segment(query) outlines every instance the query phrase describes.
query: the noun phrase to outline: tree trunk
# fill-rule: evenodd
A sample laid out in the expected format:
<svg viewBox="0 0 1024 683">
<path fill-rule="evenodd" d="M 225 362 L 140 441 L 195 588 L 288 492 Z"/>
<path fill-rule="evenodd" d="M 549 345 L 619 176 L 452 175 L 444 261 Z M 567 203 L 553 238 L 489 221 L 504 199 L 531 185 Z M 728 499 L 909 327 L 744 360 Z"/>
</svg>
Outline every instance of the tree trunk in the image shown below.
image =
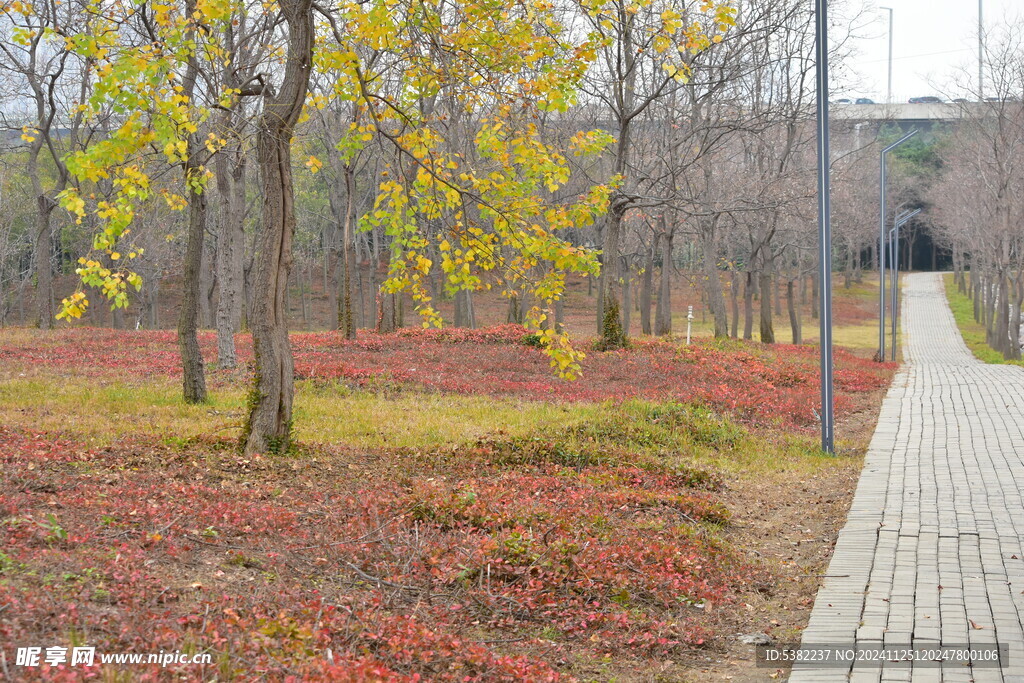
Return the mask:
<svg viewBox="0 0 1024 683">
<path fill-rule="evenodd" d="M 365 280 L 367 276 L 361 263 L 357 259 L 357 265 L 354 271 L 357 279 L 358 291 L 359 313 L 359 321 L 358 325 L 363 328 L 369 328 L 366 312 L 366 291 Z"/>
<path fill-rule="evenodd" d="M 198 191 L 198 183 L 203 173 L 198 158 L 203 144 L 198 131 L 189 135 L 187 142 L 187 158 L 183 164 L 185 180 L 188 187 L 189 219 L 185 260 L 183 266 L 183 284 L 184 288 L 177 330 L 183 373 L 183 398 L 188 403 L 203 403 L 207 397 L 203 361 L 197 335 L 198 319 L 200 312 L 200 289 L 207 214 L 207 201 L 205 189 Z M 195 92 L 199 69 L 195 59 L 190 57 L 184 80 L 185 94 L 191 99 Z M 191 0 L 187 4 L 187 8 L 195 8 Z"/>
<path fill-rule="evenodd" d="M 1009 316 L 1009 340 L 1008 347 L 1009 355 L 1006 356 L 1007 360 L 1021 360 L 1021 346 L 1020 329 L 1022 321 L 1022 305 L 1024 305 L 1024 271 L 1018 271 L 1016 279 L 1012 282 L 1013 296 L 1013 302 L 1012 309 Z"/>
<path fill-rule="evenodd" d="M 1000 274 L 999 279 L 999 286 L 997 303 L 998 311 L 998 315 L 996 325 L 996 338 L 997 344 L 995 348 L 1002 353 L 1005 359 L 1011 359 L 1013 355 L 1009 345 L 1010 336 L 1009 329 L 1010 325 L 1009 280 L 1005 274 Z"/>
<path fill-rule="evenodd" d="M 775 340 L 772 315 L 772 277 L 770 272 L 762 271 L 759 276 L 761 296 L 760 303 L 760 342 L 768 344 L 773 344 Z"/>
<path fill-rule="evenodd" d="M 632 306 L 631 275 L 628 265 L 623 258 L 622 279 L 622 309 L 621 313 L 622 319 L 623 334 L 628 338 L 630 334 Z"/>
<path fill-rule="evenodd" d="M 651 320 L 652 289 L 653 285 L 654 255 L 658 239 L 657 232 L 652 244 L 648 249 L 645 258 L 644 274 L 641 280 L 641 288 L 639 298 L 640 309 L 641 329 L 643 335 L 651 335 L 652 331 Z"/>
<path fill-rule="evenodd" d="M 847 256 L 844 271 L 844 289 L 851 289 L 852 284 L 854 265 L 854 251 L 851 243 L 847 243 Z"/>
<path fill-rule="evenodd" d="M 338 329 L 342 331 L 346 339 L 356 339 L 356 326 L 352 303 L 352 274 L 357 266 L 353 246 L 353 227 L 356 220 L 355 213 L 355 183 L 354 170 L 350 164 L 345 164 L 342 169 L 346 192 L 345 211 L 341 232 L 342 246 L 342 270 L 341 279 L 339 284 L 340 290 L 337 303 L 338 309 Z"/>
<path fill-rule="evenodd" d="M 811 316 L 812 320 L 817 320 L 819 317 L 819 279 L 818 275 L 813 273 L 810 275 L 811 283 Z"/>
<path fill-rule="evenodd" d="M 976 293 L 976 298 L 980 307 L 979 315 L 975 317 L 979 323 L 987 329 L 989 320 L 988 310 L 990 299 L 989 292 L 990 286 L 986 275 L 979 275 L 978 291 Z"/>
<path fill-rule="evenodd" d="M 670 335 L 672 331 L 671 275 L 673 260 L 673 244 L 674 236 L 673 231 L 666 230 L 663 234 L 662 264 L 660 273 L 658 297 L 656 306 L 655 327 L 655 334 L 661 336 Z"/>
<path fill-rule="evenodd" d="M 730 285 L 731 311 L 732 315 L 730 335 L 734 339 L 738 338 L 738 325 L 740 316 L 739 305 L 739 291 L 740 285 L 739 272 L 734 270 L 731 274 Z"/>
<path fill-rule="evenodd" d="M 461 289 L 456 292 L 454 299 L 454 326 L 464 328 L 474 329 L 476 325 L 472 294 L 471 290 Z"/>
<path fill-rule="evenodd" d="M 619 246 L 621 223 L 627 207 L 626 201 L 617 197 L 612 199 L 604 226 L 604 240 L 602 258 L 601 284 L 598 300 L 598 317 L 599 331 L 602 338 L 602 346 L 605 350 L 625 347 L 626 335 L 622 327 L 620 294 Z"/>
<path fill-rule="evenodd" d="M 752 271 L 747 271 L 745 276 L 744 297 L 744 325 L 743 340 L 752 340 L 752 333 L 754 313 L 753 312 L 754 284 L 754 276 Z"/>
<path fill-rule="evenodd" d="M 53 235 L 51 220 L 53 204 L 45 194 L 40 194 L 37 198 L 37 228 L 34 259 L 36 267 L 36 292 L 37 324 L 40 329 L 48 330 L 53 327 L 54 314 L 53 305 L 53 273 L 52 269 Z"/>
<path fill-rule="evenodd" d="M 714 320 L 714 338 L 724 338 L 728 336 L 728 315 L 717 264 L 717 247 L 713 232 L 705 229 L 702 242 L 704 272 L 708 282 L 708 304 L 711 309 Z"/>
<path fill-rule="evenodd" d="M 333 322 L 346 339 L 355 339 L 357 326 L 355 303 L 353 299 L 354 286 L 353 279 L 359 277 L 353 246 L 350 242 L 345 241 L 343 237 L 340 253 L 336 253 L 334 258 L 335 266 L 335 276 L 334 281 L 336 285 L 333 305 L 336 312 Z M 358 288 L 357 296 L 362 297 L 362 291 L 361 282 L 357 282 Z M 362 318 L 362 310 L 357 317 Z M 362 305 L 360 300 L 360 309 Z"/>
<path fill-rule="evenodd" d="M 508 297 L 506 316 L 506 323 L 515 324 L 523 324 L 525 319 L 526 303 L 524 298 L 517 294 L 513 294 Z"/>
<path fill-rule="evenodd" d="M 183 266 L 183 281 L 184 287 L 178 324 L 178 339 L 182 363 L 184 400 L 188 403 L 201 403 L 207 399 L 203 361 L 197 332 L 200 310 L 200 273 L 205 233 L 207 207 L 206 194 L 189 190 L 189 224 L 185 260 Z M 185 164 L 187 178 L 193 178 L 199 171 L 197 161 L 199 141 L 197 135 L 192 135 L 189 142 L 189 157 Z"/>
<path fill-rule="evenodd" d="M 797 345 L 802 344 L 802 330 L 797 308 L 794 301 L 794 280 L 788 280 L 786 293 L 787 305 L 792 332 L 792 344 Z"/>
<path fill-rule="evenodd" d="M 340 285 L 341 256 L 339 230 L 335 221 L 326 221 L 321 227 L 321 242 L 323 246 L 323 258 L 321 272 L 322 279 L 321 284 L 322 290 L 327 298 L 327 312 L 326 329 L 331 330 L 337 330 L 340 326 L 340 315 L 341 305 L 339 301 Z"/>
<path fill-rule="evenodd" d="M 386 292 L 382 287 L 378 290 L 377 303 L 377 315 L 376 332 L 380 334 L 387 334 L 395 332 L 401 326 L 400 321 L 400 295 Z"/>
<path fill-rule="evenodd" d="M 995 321 L 996 313 L 996 298 L 995 294 L 997 285 L 994 279 L 987 278 L 986 287 L 986 304 L 984 309 L 986 330 L 987 343 L 993 348 L 998 348 L 996 341 L 996 335 L 995 331 L 996 325 Z"/>
<path fill-rule="evenodd" d="M 774 303 L 774 315 L 778 316 L 782 316 L 781 292 L 781 288 L 777 286 L 772 286 L 772 291 Z"/>
<path fill-rule="evenodd" d="M 36 200 L 36 228 L 33 246 L 32 263 L 36 280 L 36 324 L 41 329 L 52 329 L 54 320 L 53 299 L 52 245 L 53 239 L 51 216 L 54 204 L 43 187 L 39 164 L 39 156 L 44 144 L 45 117 L 44 92 L 34 87 L 40 129 L 29 147 L 25 171 L 32 185 L 32 190 Z M 24 324 L 24 313 L 25 295 L 23 291 L 17 294 L 20 312 L 19 321 Z M 61 180 L 55 189 L 58 193 L 66 184 Z"/>
<path fill-rule="evenodd" d="M 243 432 L 244 451 L 249 454 L 270 451 L 282 452 L 290 448 L 294 383 L 294 366 L 288 336 L 285 300 L 288 275 L 292 260 L 292 242 L 295 225 L 294 196 L 291 168 L 291 138 L 306 97 L 313 55 L 314 35 L 311 0 L 279 0 L 280 9 L 289 32 L 286 63 L 278 93 L 268 93 L 258 127 L 257 155 L 262 183 L 263 204 L 261 233 L 259 238 L 251 318 L 255 368 L 255 385 L 249 401 L 250 412 Z"/>
<path fill-rule="evenodd" d="M 243 303 L 243 267 L 245 200 L 245 155 L 237 138 L 229 153 L 233 158 L 229 169 L 228 150 L 222 150 L 216 157 L 215 166 L 217 183 L 221 201 L 217 252 L 216 256 L 218 295 L 216 317 L 218 364 L 219 368 L 234 368 L 237 364 L 237 359 L 234 335 L 240 329 Z M 228 135 L 237 135 L 231 120 L 227 115 L 223 121 Z"/>
<path fill-rule="evenodd" d="M 302 318 L 303 330 L 309 330 L 310 318 L 309 291 L 302 280 L 301 273 L 301 264 L 299 269 L 295 271 L 295 284 L 299 291 L 300 307 L 300 313 Z"/>
<path fill-rule="evenodd" d="M 977 276 L 972 270 L 971 281 L 972 292 L 971 296 L 973 304 L 974 321 L 980 323 L 982 319 L 981 294 L 980 295 L 981 289 L 978 287 Z"/>
<path fill-rule="evenodd" d="M 197 326 L 209 329 L 215 327 L 216 323 L 215 317 L 216 311 L 214 299 L 217 288 L 216 272 L 217 252 L 217 244 L 215 240 L 209 244 L 205 244 L 206 232 L 204 227 L 203 239 L 204 243 L 202 250 L 200 266 L 198 273 L 199 279 L 199 293 L 198 297 L 199 307 Z M 206 214 L 204 218 L 204 226 L 209 220 L 209 205 L 207 201 Z M 206 188 L 204 193 L 210 189 Z"/>
<path fill-rule="evenodd" d="M 159 316 L 159 302 L 160 278 L 154 278 L 144 289 L 144 305 L 143 312 L 141 317 L 144 321 L 143 326 L 149 329 L 158 329 L 160 321 Z"/>
<path fill-rule="evenodd" d="M 370 314 L 374 317 L 372 326 L 377 329 L 379 328 L 378 301 L 379 292 L 378 253 L 372 246 L 368 262 L 367 275 L 369 279 L 369 285 L 367 291 L 367 302 Z M 371 327 L 368 323 L 367 327 Z"/>
<path fill-rule="evenodd" d="M 244 330 L 251 330 L 250 323 L 251 312 L 253 308 L 253 285 L 255 274 L 255 252 L 257 245 L 254 240 L 252 253 L 247 258 L 243 258 L 242 301 L 241 316 L 242 314 L 241 327 Z"/>
</svg>

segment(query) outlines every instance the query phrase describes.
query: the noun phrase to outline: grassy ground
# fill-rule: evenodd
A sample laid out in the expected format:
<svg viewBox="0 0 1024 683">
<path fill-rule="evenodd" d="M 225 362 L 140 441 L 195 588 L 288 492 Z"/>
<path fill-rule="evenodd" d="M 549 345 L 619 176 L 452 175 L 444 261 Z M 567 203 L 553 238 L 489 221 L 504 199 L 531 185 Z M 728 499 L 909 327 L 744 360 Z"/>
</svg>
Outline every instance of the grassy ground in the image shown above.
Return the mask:
<svg viewBox="0 0 1024 683">
<path fill-rule="evenodd" d="M 978 359 L 986 363 L 995 364 L 1012 364 L 1024 366 L 1024 361 L 1018 360 L 1006 360 L 1003 355 L 990 347 L 986 341 L 986 331 L 983 325 L 974 319 L 973 303 L 969 297 L 959 291 L 955 283 L 952 273 L 944 275 L 945 287 L 948 301 L 959 329 L 966 345 Z"/>
<path fill-rule="evenodd" d="M 765 632 L 783 643 L 799 635 L 855 485 L 862 454 L 893 368 L 838 352 L 840 458 L 819 452 L 814 417 L 817 355 L 812 350 L 733 341 L 639 342 L 631 351 L 589 354 L 580 383 L 551 379 L 544 357 L 505 329 L 447 336 L 420 332 L 346 342 L 331 333 L 294 335 L 299 381 L 294 422 L 299 447 L 287 456 L 242 458 L 235 451 L 247 372 L 210 370 L 211 402 L 191 407 L 180 401 L 173 333 L 82 330 L 55 332 L 0 330 L 0 611 L 0 635 L 6 645 L 95 645 L 100 652 L 184 651 L 211 655 L 211 664 L 174 667 L 174 674 L 223 680 L 492 680 L 763 680 L 769 672 L 753 668 L 751 647 L 737 644 L 736 633 Z M 166 677 L 159 667 L 106 665 L 98 671 L 105 681 Z M 43 668 L 25 673 L 28 680 L 74 679 L 78 672 Z M 207 357 L 212 357 L 213 336 L 203 335 Z"/>
<path fill-rule="evenodd" d="M 836 324 L 833 334 L 836 344 L 870 355 L 877 348 L 876 329 L 872 335 L 872 322 L 877 320 L 878 302 L 877 276 L 865 271 L 860 282 L 852 282 L 848 288 L 842 275 L 835 276 L 833 286 L 833 305 Z M 687 306 L 694 306 L 693 335 L 712 336 L 713 325 L 698 286 L 701 277 L 690 277 L 685 271 L 673 279 L 672 300 L 674 313 L 672 330 L 679 336 L 685 336 Z M 582 278 L 569 278 L 564 306 L 566 329 L 575 336 L 586 337 L 595 334 L 595 290 Z M 322 329 L 330 324 L 328 312 L 333 308 L 317 281 L 311 300 L 311 315 L 307 321 L 301 314 L 301 297 L 294 291 L 290 297 L 289 329 Z M 474 308 L 479 326 L 495 326 L 507 321 L 507 301 L 496 292 L 476 294 Z M 179 284 L 172 275 L 161 284 L 160 320 L 164 326 L 172 326 L 177 316 Z M 798 305 L 805 343 L 814 342 L 818 336 L 818 323 L 809 292 L 805 292 L 804 301 Z M 777 343 L 787 344 L 793 340 L 784 298 L 778 311 L 774 310 L 773 321 Z M 103 327 L 110 324 L 110 312 L 103 306 L 91 307 L 80 325 Z M 635 286 L 632 297 L 634 308 L 631 314 L 630 335 L 640 335 L 639 291 Z M 447 321 L 453 319 L 453 302 L 450 298 L 434 302 Z M 731 279 L 723 272 L 722 281 L 727 304 L 731 302 Z M 75 287 L 74 278 L 66 279 L 57 283 L 57 291 L 67 292 Z M 416 325 L 415 316 L 409 304 L 406 315 L 407 324 Z M 760 341 L 759 325 L 756 319 L 752 333 L 752 341 Z M 135 310 L 123 317 L 131 324 L 137 317 Z M 759 316 L 759 300 L 754 301 L 754 315 Z M 365 306 L 367 317 L 372 318 L 371 306 Z M 738 328 L 742 337 L 743 320 Z M 740 301 L 742 317 L 742 291 Z"/>
<path fill-rule="evenodd" d="M 576 450 L 588 437 L 583 427 L 611 418 L 628 422 L 663 404 L 637 400 L 561 404 L 494 397 L 437 394 L 413 390 L 394 392 L 355 389 L 335 383 L 324 386 L 307 380 L 298 382 L 295 410 L 295 438 L 302 444 L 341 444 L 353 448 L 432 448 L 470 444 L 498 433 L 509 438 L 539 438 L 562 433 L 564 446 Z M 207 404 L 187 405 L 173 382 L 153 380 L 129 384 L 116 383 L 103 386 L 57 385 L 38 378 L 31 380 L 11 379 L 0 385 L 0 423 L 20 428 L 73 434 L 94 449 L 112 447 L 123 440 L 147 435 L 167 446 L 182 446 L 209 438 L 231 441 L 238 437 L 245 399 L 244 392 L 234 387 L 215 392 Z M 813 433 L 797 432 L 780 443 L 744 438 L 741 447 L 730 447 L 724 456 L 715 449 L 700 449 L 700 461 L 723 471 L 753 475 L 777 470 L 781 466 L 816 469 L 819 465 Z M 671 450 L 688 453 L 697 447 L 686 433 L 660 429 L 626 445 L 638 452 Z M 852 453 L 856 444 L 844 439 L 839 447 Z"/>
<path fill-rule="evenodd" d="M 877 277 L 866 273 L 861 282 L 851 282 L 851 287 L 845 287 L 842 278 L 836 277 L 833 291 L 835 324 L 833 330 L 833 338 L 836 345 L 864 353 L 873 353 L 877 348 L 877 327 L 878 293 Z M 800 306 L 803 343 L 815 343 L 819 336 L 818 320 L 809 301 Z M 789 344 L 792 340 L 792 331 L 784 300 L 782 312 L 773 316 L 773 327 L 777 344 Z M 694 336 L 712 336 L 714 328 L 714 322 L 698 308 L 692 327 Z M 674 314 L 673 327 L 677 333 L 685 334 L 687 321 L 685 310 Z M 752 329 L 752 340 L 761 341 L 759 322 L 756 317 Z M 759 305 L 756 301 L 754 315 L 758 315 Z M 743 323 L 742 319 L 738 328 L 742 336 Z"/>
</svg>

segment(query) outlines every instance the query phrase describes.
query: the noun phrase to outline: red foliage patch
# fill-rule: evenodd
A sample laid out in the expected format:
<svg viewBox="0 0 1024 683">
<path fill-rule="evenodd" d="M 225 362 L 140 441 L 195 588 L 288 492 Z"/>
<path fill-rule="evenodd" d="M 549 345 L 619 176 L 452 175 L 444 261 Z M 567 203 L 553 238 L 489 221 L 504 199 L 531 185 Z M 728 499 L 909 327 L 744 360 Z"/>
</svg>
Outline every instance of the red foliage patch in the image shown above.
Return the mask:
<svg viewBox="0 0 1024 683">
<path fill-rule="evenodd" d="M 816 347 L 743 343 L 700 340 L 690 346 L 657 340 L 638 340 L 630 350 L 590 353 L 583 364 L 583 378 L 572 383 L 553 376 L 547 358 L 540 350 L 522 343 L 527 330 L 513 324 L 478 330 L 449 329 L 439 330 L 406 329 L 386 337 L 365 332 L 352 342 L 333 332 L 292 334 L 297 377 L 321 381 L 341 380 L 363 385 L 382 381 L 412 385 L 435 391 L 561 401 L 599 401 L 638 398 L 660 401 L 700 402 L 726 412 L 750 425 L 779 424 L 785 428 L 810 429 L 817 424 L 816 410 L 820 400 L 819 363 Z M 167 331 L 121 331 L 82 328 L 35 336 L 28 345 L 0 347 L 0 362 L 58 367 L 91 375 L 178 376 L 180 371 L 175 334 Z M 879 364 L 837 348 L 835 355 L 836 413 L 841 417 L 863 408 L 866 395 L 887 384 L 895 366 Z M 208 362 L 215 360 L 215 335 L 203 332 L 200 339 Z M 239 381 L 236 374 L 212 370 L 213 384 Z M 252 357 L 248 336 L 238 335 L 242 362 Z"/>
<path fill-rule="evenodd" d="M 93 645 L 103 652 L 208 651 L 215 663 L 182 671 L 195 677 L 264 677 L 287 680 L 559 680 L 579 662 L 632 662 L 653 667 L 715 637 L 707 614 L 765 577 L 704 534 L 701 523 L 728 524 L 729 513 L 716 498 L 713 476 L 639 467 L 627 457 L 579 460 L 571 467 L 546 455 L 544 444 L 489 441 L 434 454 L 405 451 L 355 456 L 321 449 L 305 458 L 245 458 L 196 445 L 174 451 L 140 438 L 101 451 L 59 436 L 0 430 L 0 638 L 12 646 Z M 626 351 L 588 354 L 580 382 L 555 379 L 541 350 L 525 344 L 523 328 L 507 325 L 483 330 L 404 330 L 386 337 L 366 333 L 351 342 L 332 332 L 292 335 L 298 376 L 319 382 L 398 383 L 426 390 L 561 401 L 599 401 L 638 398 L 702 403 L 756 426 L 813 427 L 818 396 L 818 358 L 815 348 L 701 341 L 691 346 L 645 339 Z M 40 366 L 86 377 L 122 379 L 181 375 L 174 333 L 74 329 L 33 335 L 27 343 L 0 347 L 0 360 L 14 373 Z M 839 416 L 858 410 L 887 381 L 893 368 L 836 352 Z M 18 671 L 45 680 L 79 680 L 83 669 L 43 667 Z M 133 680 L 156 680 L 167 674 L 153 665 L 131 667 Z M 245 381 L 245 372 L 210 371 L 213 385 Z M 205 332 L 200 339 L 209 362 L 214 358 L 214 336 Z M 239 335 L 241 359 L 252 358 L 248 337 Z"/>
<path fill-rule="evenodd" d="M 560 680 L 570 661 L 601 661 L 609 653 L 623 661 L 660 662 L 712 638 L 702 618 L 713 604 L 723 604 L 762 575 L 701 534 L 696 520 L 727 521 L 728 513 L 710 492 L 688 487 L 693 475 L 612 465 L 572 468 L 546 463 L 505 468 L 491 460 L 487 445 L 435 453 L 393 452 L 379 460 L 319 452 L 314 458 L 242 458 L 231 453 L 168 449 L 140 439 L 97 450 L 72 440 L 0 429 L 0 575 L 1 635 L 10 667 L 15 647 L 86 644 L 104 653 L 210 652 L 214 664 L 185 666 L 177 671 L 198 678 L 263 677 L 286 680 L 438 680 L 479 681 Z M 17 671 L 32 680 L 80 680 L 83 667 L 43 667 Z M 155 665 L 126 666 L 133 680 L 156 680 L 168 674 Z"/>
</svg>

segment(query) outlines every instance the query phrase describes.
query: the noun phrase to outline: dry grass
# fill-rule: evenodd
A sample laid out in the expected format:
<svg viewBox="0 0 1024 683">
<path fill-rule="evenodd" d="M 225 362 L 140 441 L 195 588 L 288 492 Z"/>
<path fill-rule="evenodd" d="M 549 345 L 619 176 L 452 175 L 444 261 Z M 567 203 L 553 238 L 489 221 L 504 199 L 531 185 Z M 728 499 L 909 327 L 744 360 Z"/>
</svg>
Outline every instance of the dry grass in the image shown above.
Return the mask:
<svg viewBox="0 0 1024 683">
<path fill-rule="evenodd" d="M 877 316 L 878 285 L 876 276 L 865 274 L 861 283 L 852 283 L 849 288 L 844 287 L 842 277 L 837 277 L 834 284 L 834 312 L 833 339 L 835 344 L 859 352 L 874 352 L 877 348 L 878 327 Z M 817 343 L 819 335 L 819 322 L 808 302 L 801 306 L 801 320 L 803 343 Z M 782 313 L 772 316 L 776 344 L 792 344 L 792 329 L 787 311 L 783 309 Z M 693 337 L 713 337 L 714 323 L 709 314 L 697 307 L 692 327 Z M 685 336 L 687 324 L 685 305 L 678 305 L 678 310 L 673 316 L 673 329 L 676 334 Z M 755 301 L 755 320 L 751 337 L 755 341 L 762 341 L 757 318 L 760 305 Z M 743 323 L 741 318 L 738 332 L 742 335 Z M 634 321 L 634 333 L 639 325 Z"/>
</svg>

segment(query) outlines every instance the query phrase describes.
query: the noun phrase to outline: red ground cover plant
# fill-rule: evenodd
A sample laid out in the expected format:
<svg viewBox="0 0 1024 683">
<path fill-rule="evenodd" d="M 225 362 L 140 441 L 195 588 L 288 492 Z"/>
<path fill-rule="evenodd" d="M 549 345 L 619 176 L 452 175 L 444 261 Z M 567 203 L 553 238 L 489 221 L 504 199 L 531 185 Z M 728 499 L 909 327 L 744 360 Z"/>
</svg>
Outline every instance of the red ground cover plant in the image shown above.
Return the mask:
<svg viewBox="0 0 1024 683">
<path fill-rule="evenodd" d="M 691 346 L 659 340 L 637 340 L 631 349 L 612 352 L 590 352 L 583 364 L 583 379 L 568 382 L 554 376 L 542 351 L 525 343 L 526 330 L 513 324 L 478 330 L 450 329 L 439 330 L 405 329 L 389 336 L 363 332 L 351 342 L 334 332 L 292 334 L 297 377 L 321 382 L 342 381 L 361 385 L 389 382 L 435 391 L 557 401 L 597 401 L 639 398 L 656 401 L 700 402 L 725 411 L 748 424 L 810 430 L 816 426 L 820 388 L 817 348 L 808 346 L 768 345 L 730 341 L 699 340 Z M 0 363 L 55 367 L 95 376 L 180 376 L 175 334 L 167 331 L 116 331 L 104 329 L 80 328 L 33 336 L 25 344 L 0 347 Z M 894 366 L 864 359 L 841 349 L 835 350 L 836 412 L 840 417 L 862 409 L 870 393 L 887 384 Z M 213 363 L 215 342 L 211 332 L 200 335 L 206 358 Z M 236 373 L 211 371 L 213 385 L 240 381 Z M 248 335 L 239 335 L 240 357 L 243 362 L 252 356 Z"/>
<path fill-rule="evenodd" d="M 580 662 L 658 662 L 707 643 L 713 635 L 705 615 L 766 578 L 706 535 L 700 522 L 727 523 L 730 514 L 715 499 L 715 478 L 661 467 L 605 464 L 567 468 L 550 462 L 500 464 L 494 443 L 427 453 L 410 450 L 370 454 L 323 450 L 295 457 L 244 459 L 214 444 L 172 449 L 139 438 L 93 450 L 69 438 L 0 428 L 0 611 L 0 634 L 9 668 L 16 646 L 88 645 L 102 652 L 209 652 L 214 663 L 187 666 L 176 671 L 195 678 L 313 680 L 477 681 L 564 680 Z M 42 667 L 16 671 L 27 680 L 82 680 L 83 667 Z M 156 680 L 169 674 L 156 665 L 124 667 L 134 680 Z"/>
<path fill-rule="evenodd" d="M 731 519 L 718 497 L 719 480 L 707 471 L 670 469 L 653 456 L 639 458 L 599 439 L 600 452 L 566 453 L 543 438 L 513 440 L 498 433 L 471 445 L 422 452 L 414 449 L 353 452 L 337 446 L 319 446 L 296 457 L 242 458 L 216 439 L 172 448 L 138 436 L 98 450 L 65 436 L 0 428 L 0 634 L 10 668 L 16 646 L 92 645 L 102 652 L 209 651 L 214 663 L 177 672 L 193 677 L 286 680 L 562 680 L 612 664 L 625 672 L 652 670 L 696 648 L 715 647 L 717 607 L 772 582 L 763 571 L 739 560 L 707 531 Z M 702 340 L 691 346 L 643 339 L 624 352 L 589 353 L 580 382 L 559 381 L 521 327 L 505 325 L 482 330 L 405 330 L 385 336 L 364 333 L 350 342 L 331 332 L 292 335 L 298 375 L 314 383 L 336 382 L 555 401 L 619 401 L 633 398 L 703 404 L 756 428 L 814 429 L 819 359 L 814 348 Z M 48 367 L 72 381 L 179 376 L 175 334 L 83 328 L 36 334 L 0 347 L 0 359 L 10 375 Z M 836 374 L 839 416 L 864 408 L 893 369 L 838 351 Z M 43 667 L 16 671 L 41 680 L 81 680 L 83 669 Z M 132 666 L 131 680 L 158 680 L 169 674 L 155 666 Z M 245 371 L 210 371 L 214 386 L 245 381 Z M 685 405 L 650 419 L 693 421 Z M 215 357 L 212 333 L 200 337 L 209 362 Z M 251 354 L 247 336 L 239 336 L 243 361 Z M 583 425 L 580 440 L 602 425 Z"/>
</svg>

